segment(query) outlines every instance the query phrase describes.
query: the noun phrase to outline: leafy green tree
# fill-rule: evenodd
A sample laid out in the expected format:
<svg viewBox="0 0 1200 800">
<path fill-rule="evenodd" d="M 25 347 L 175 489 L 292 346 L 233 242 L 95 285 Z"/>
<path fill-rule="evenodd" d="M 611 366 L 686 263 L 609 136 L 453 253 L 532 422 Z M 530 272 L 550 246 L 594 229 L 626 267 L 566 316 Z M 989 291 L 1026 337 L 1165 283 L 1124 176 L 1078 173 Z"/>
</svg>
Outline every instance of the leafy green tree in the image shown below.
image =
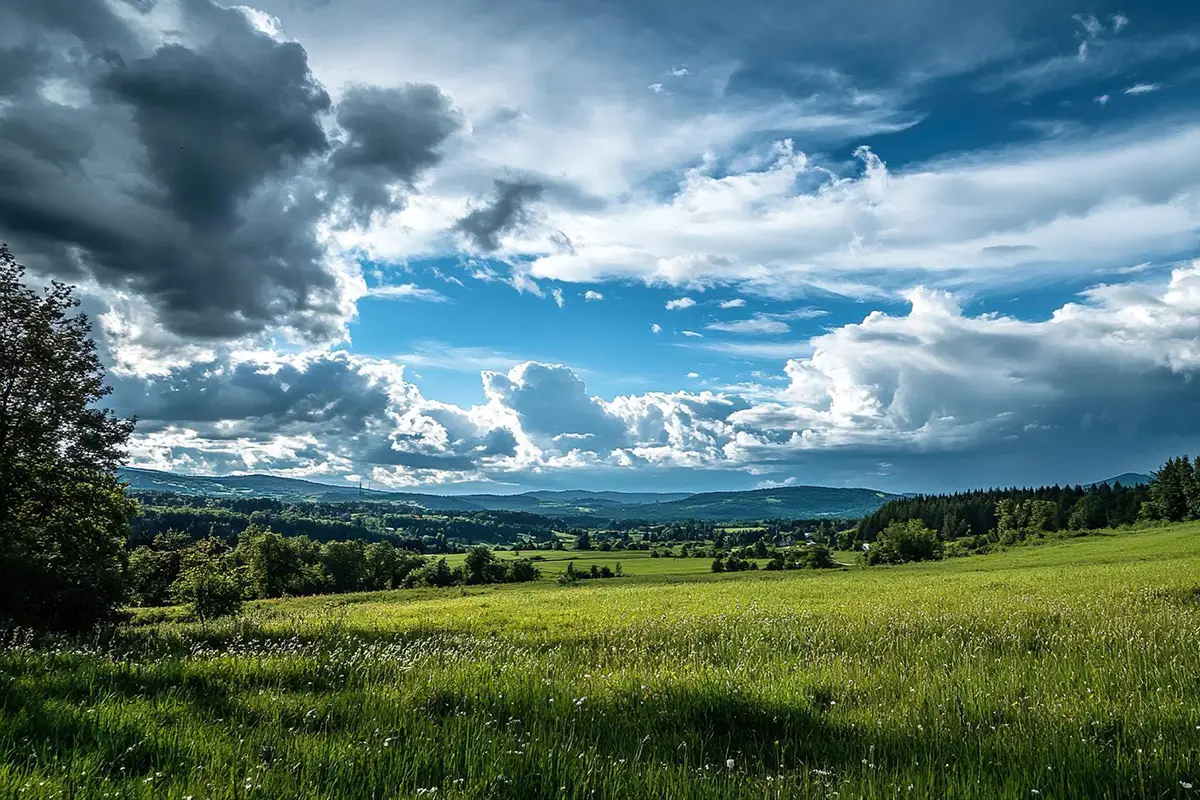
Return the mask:
<svg viewBox="0 0 1200 800">
<path fill-rule="evenodd" d="M 317 593 L 326 589 L 330 581 L 319 561 L 321 552 L 318 544 L 304 537 L 285 537 L 278 533 L 251 526 L 241 535 L 236 550 L 237 559 L 246 566 L 246 579 L 248 590 L 253 597 L 266 598 Z"/>
<path fill-rule="evenodd" d="M 830 549 L 825 544 L 815 543 L 803 549 L 798 563 L 810 569 L 830 569 L 838 566 Z"/>
<path fill-rule="evenodd" d="M 540 571 L 534 563 L 528 559 L 522 558 L 517 558 L 507 564 L 505 580 L 509 582 L 528 582 L 538 580 L 541 576 Z"/>
<path fill-rule="evenodd" d="M 479 584 L 503 582 L 505 574 L 505 566 L 499 562 L 491 548 L 484 545 L 477 545 L 468 550 L 464 563 L 464 568 L 467 584 Z"/>
<path fill-rule="evenodd" d="M 320 553 L 320 562 L 325 572 L 329 575 L 333 592 L 350 592 L 363 588 L 367 571 L 365 549 L 362 541 L 334 541 L 323 544 Z"/>
<path fill-rule="evenodd" d="M 577 550 L 592 550 L 592 545 L 591 536 L 586 529 L 579 534 L 574 543 L 573 548 Z"/>
<path fill-rule="evenodd" d="M 186 605 L 192 615 L 202 620 L 207 620 L 238 613 L 243 605 L 243 590 L 237 568 L 227 559 L 204 560 L 193 559 L 189 565 L 182 571 L 172 587 L 172 595 L 176 601 Z"/>
<path fill-rule="evenodd" d="M 1030 535 L 1036 535 L 1057 530 L 1058 504 L 1046 500 L 1030 499 L 1006 499 L 997 502 L 996 513 L 998 518 L 997 531 L 1002 542 L 1009 543 L 1021 540 Z"/>
<path fill-rule="evenodd" d="M 152 546 L 142 545 L 132 550 L 129 554 L 125 574 L 129 599 L 136 606 L 149 607 L 165 605 L 171 601 L 171 588 L 180 572 L 183 553 L 190 543 L 186 536 L 172 530 L 155 537 Z"/>
<path fill-rule="evenodd" d="M 1067 527 L 1072 530 L 1094 530 L 1108 526 L 1108 519 L 1107 510 L 1099 495 L 1095 493 L 1089 493 L 1075 503 L 1068 519 Z"/>
<path fill-rule="evenodd" d="M 0 576 L 0 619 L 35 627 L 82 630 L 114 616 L 125 594 L 122 576 L 129 522 L 137 509 L 113 474 L 122 459 L 134 424 L 96 406 L 110 392 L 86 315 L 74 313 L 79 304 L 72 288 L 56 282 L 40 293 L 24 286 L 25 271 L 5 245 L 0 245 Z"/>
<path fill-rule="evenodd" d="M 376 542 L 367 546 L 364 551 L 365 571 L 365 582 L 370 589 L 392 589 L 401 586 L 408 574 L 425 563 L 425 559 L 417 554 L 402 550 L 387 542 Z"/>
<path fill-rule="evenodd" d="M 942 559 L 944 547 L 936 532 L 926 527 L 918 520 L 909 520 L 904 522 L 893 522 L 886 527 L 866 552 L 867 564 L 899 564 L 920 561 Z"/>
<path fill-rule="evenodd" d="M 453 571 L 449 566 L 447 561 L 444 557 L 432 562 L 428 562 L 418 569 L 409 574 L 404 583 L 409 586 L 447 587 L 455 584 L 458 580 Z"/>
<path fill-rule="evenodd" d="M 710 568 L 713 573 L 719 573 L 725 571 L 725 565 L 723 561 L 720 557 L 716 557 L 713 561 Z"/>
</svg>

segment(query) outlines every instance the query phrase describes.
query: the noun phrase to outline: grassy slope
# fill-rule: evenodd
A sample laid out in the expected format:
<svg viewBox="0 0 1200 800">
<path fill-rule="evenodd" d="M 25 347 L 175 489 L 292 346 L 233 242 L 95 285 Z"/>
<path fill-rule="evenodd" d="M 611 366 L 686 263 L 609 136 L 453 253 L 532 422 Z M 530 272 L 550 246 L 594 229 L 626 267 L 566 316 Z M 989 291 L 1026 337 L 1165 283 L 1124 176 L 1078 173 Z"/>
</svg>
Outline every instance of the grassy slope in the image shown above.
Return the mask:
<svg viewBox="0 0 1200 800">
<path fill-rule="evenodd" d="M 603 581 L 566 588 L 548 584 L 288 600 L 260 604 L 245 621 L 206 626 L 167 624 L 125 632 L 120 643 L 52 651 L 18 648 L 0 656 L 0 790 L 32 797 L 66 795 L 141 797 L 400 797 L 436 787 L 440 797 L 523 797 L 865 797 L 1126 797 L 1194 797 L 1200 773 L 1200 524 L 1074 540 L 938 564 L 825 573 L 750 573 Z"/>
</svg>

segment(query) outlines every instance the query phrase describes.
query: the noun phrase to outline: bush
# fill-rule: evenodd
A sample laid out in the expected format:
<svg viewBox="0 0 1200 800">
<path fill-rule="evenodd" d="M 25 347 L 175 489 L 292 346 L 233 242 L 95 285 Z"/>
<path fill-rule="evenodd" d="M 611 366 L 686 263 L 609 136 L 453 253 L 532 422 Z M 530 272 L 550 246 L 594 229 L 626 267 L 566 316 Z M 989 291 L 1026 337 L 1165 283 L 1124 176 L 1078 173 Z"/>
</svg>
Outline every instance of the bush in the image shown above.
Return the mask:
<svg viewBox="0 0 1200 800">
<path fill-rule="evenodd" d="M 574 585 L 579 581 L 580 577 L 579 573 L 575 569 L 574 562 L 569 562 L 565 571 L 556 581 L 561 585 Z"/>
<path fill-rule="evenodd" d="M 926 527 L 918 520 L 911 520 L 904 522 L 892 522 L 879 535 L 878 539 L 869 548 L 866 553 L 867 564 L 900 564 L 920 561 L 939 560 L 943 557 L 944 545 L 938 538 L 936 532 Z"/>
</svg>

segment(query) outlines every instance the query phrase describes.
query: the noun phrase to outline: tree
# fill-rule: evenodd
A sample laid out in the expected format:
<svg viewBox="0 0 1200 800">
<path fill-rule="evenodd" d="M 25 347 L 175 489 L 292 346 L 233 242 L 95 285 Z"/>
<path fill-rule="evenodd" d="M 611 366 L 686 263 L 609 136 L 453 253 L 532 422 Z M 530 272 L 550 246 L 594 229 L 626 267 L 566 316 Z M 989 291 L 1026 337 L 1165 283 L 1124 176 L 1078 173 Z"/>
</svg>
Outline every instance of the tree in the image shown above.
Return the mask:
<svg viewBox="0 0 1200 800">
<path fill-rule="evenodd" d="M 444 557 L 435 561 L 427 562 L 419 568 L 409 573 L 405 580 L 405 585 L 412 586 L 446 587 L 453 585 L 457 580 L 453 570 L 449 566 L 447 561 Z"/>
<path fill-rule="evenodd" d="M 806 547 L 802 552 L 799 563 L 808 568 L 813 569 L 829 569 L 838 567 L 837 563 L 833 557 L 832 551 L 824 544 L 817 543 Z"/>
<path fill-rule="evenodd" d="M 324 544 L 321 549 L 320 560 L 325 572 L 330 576 L 334 592 L 348 592 L 363 588 L 367 570 L 364 545 L 361 541 L 332 541 Z"/>
<path fill-rule="evenodd" d="M 899 564 L 918 561 L 942 559 L 944 546 L 934 531 L 926 527 L 918 520 L 909 520 L 905 522 L 892 522 L 880 533 L 876 541 L 866 552 L 867 564 Z"/>
<path fill-rule="evenodd" d="M 476 545 L 468 550 L 464 563 L 467 584 L 481 584 L 502 582 L 505 574 L 505 566 L 499 562 L 491 548 L 484 545 Z"/>
<path fill-rule="evenodd" d="M 246 566 L 248 589 L 254 598 L 272 598 L 290 594 L 302 594 L 310 581 L 304 580 L 306 565 L 299 548 L 297 540 L 289 540 L 278 533 L 251 526 L 244 531 L 239 540 L 236 550 L 238 559 Z"/>
<path fill-rule="evenodd" d="M 531 560 L 523 558 L 518 558 L 508 563 L 505 578 L 508 582 L 528 582 L 538 580 L 541 575 L 540 571 Z"/>
<path fill-rule="evenodd" d="M 0 245 L 0 577 L 0 618 L 27 626 L 80 630 L 114 617 L 124 594 L 122 575 L 125 543 L 136 504 L 129 500 L 113 472 L 123 459 L 134 421 L 121 419 L 95 405 L 110 392 L 86 315 L 74 313 L 79 304 L 72 287 L 56 282 L 39 293 L 23 285 L 25 273 L 5 245 Z"/>
<path fill-rule="evenodd" d="M 590 535 L 588 531 L 584 530 L 577 537 L 573 546 L 577 550 L 592 550 L 592 544 Z"/>
<path fill-rule="evenodd" d="M 1194 478 L 1194 468 L 1186 455 L 1181 457 L 1168 459 L 1158 471 L 1153 473 L 1149 488 L 1149 501 L 1156 516 L 1160 519 L 1174 522 L 1186 519 L 1189 515 L 1188 501 L 1189 487 Z"/>
<path fill-rule="evenodd" d="M 168 531 L 154 537 L 152 546 L 141 545 L 129 553 L 125 574 L 129 600 L 135 605 L 144 607 L 161 606 L 170 602 L 172 585 L 179 574 L 183 551 L 188 547 L 189 541 L 186 536 L 175 531 Z"/>
<path fill-rule="evenodd" d="M 1097 493 L 1089 493 L 1075 503 L 1068 520 L 1068 527 L 1072 530 L 1093 530 L 1106 527 L 1108 523 L 1107 513 L 1102 500 Z"/>
<path fill-rule="evenodd" d="M 244 595 L 239 572 L 227 559 L 192 558 L 171 587 L 175 601 L 186 605 L 192 615 L 202 620 L 207 620 L 238 613 L 242 609 Z"/>
<path fill-rule="evenodd" d="M 365 582 L 369 589 L 393 589 L 401 586 L 409 573 L 418 568 L 424 563 L 424 559 L 417 554 L 402 550 L 387 542 L 376 542 L 367 546 L 364 552 L 366 573 Z"/>
</svg>

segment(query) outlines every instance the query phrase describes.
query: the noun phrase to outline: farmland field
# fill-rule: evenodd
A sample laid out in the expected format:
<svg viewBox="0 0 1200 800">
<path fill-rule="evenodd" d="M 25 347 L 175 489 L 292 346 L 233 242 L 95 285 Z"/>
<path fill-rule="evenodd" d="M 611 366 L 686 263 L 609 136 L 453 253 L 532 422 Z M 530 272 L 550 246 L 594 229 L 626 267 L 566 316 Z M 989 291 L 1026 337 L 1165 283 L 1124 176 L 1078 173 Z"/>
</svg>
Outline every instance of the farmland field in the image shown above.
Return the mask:
<svg viewBox="0 0 1200 800">
<path fill-rule="evenodd" d="M 1105 534 L 930 564 L 818 572 L 710 574 L 707 559 L 654 559 L 629 553 L 546 553 L 548 558 L 578 555 L 577 566 L 621 562 L 630 579 L 391 592 L 260 602 L 241 618 L 213 623 L 143 622 L 88 641 L 33 641 L 11 633 L 0 657 L 0 795 L 20 797 L 222 798 L 850 797 L 1200 797 L 1200 523 Z"/>
<path fill-rule="evenodd" d="M 626 576 L 645 578 L 661 578 L 673 576 L 695 576 L 711 573 L 712 557 L 693 557 L 653 558 L 648 551 L 591 551 L 583 552 L 566 550 L 562 551 L 525 551 L 515 554 L 511 551 L 499 551 L 496 555 L 504 561 L 519 555 L 523 557 L 541 556 L 535 563 L 546 580 L 556 578 L 566 570 L 569 563 L 574 563 L 576 570 L 588 570 L 593 564 L 600 568 L 607 566 L 614 571 L 619 563 Z M 465 553 L 447 556 L 448 563 L 453 567 L 465 561 Z M 759 566 L 767 564 L 767 559 L 758 559 Z"/>
</svg>

